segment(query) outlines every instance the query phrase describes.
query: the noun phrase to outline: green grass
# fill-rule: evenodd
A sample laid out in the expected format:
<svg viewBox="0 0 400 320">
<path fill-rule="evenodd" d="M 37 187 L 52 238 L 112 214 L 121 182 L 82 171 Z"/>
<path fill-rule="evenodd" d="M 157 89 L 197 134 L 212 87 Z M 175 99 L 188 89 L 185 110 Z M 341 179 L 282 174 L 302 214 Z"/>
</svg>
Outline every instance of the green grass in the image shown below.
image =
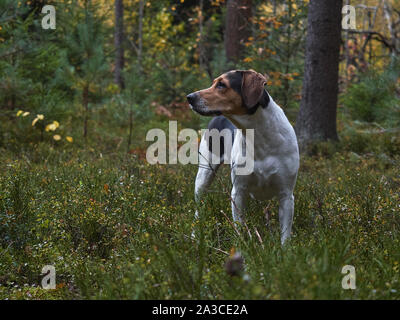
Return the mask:
<svg viewBox="0 0 400 320">
<path fill-rule="evenodd" d="M 363 138 L 356 135 L 342 137 L 341 145 L 321 144 L 312 149 L 315 154 L 303 157 L 295 194 L 295 214 L 292 240 L 284 247 L 280 246 L 276 202 L 252 203 L 247 212 L 247 226 L 237 226 L 238 235 L 233 227 L 228 193 L 222 190 L 230 190 L 228 168 L 223 169 L 210 194 L 200 206 L 201 220 L 193 221 L 196 206 L 192 197 L 196 166 L 151 166 L 134 155 L 104 150 L 95 146 L 84 148 L 77 143 L 54 145 L 45 142 L 0 150 L 0 299 L 309 299 L 400 299 L 399 271 L 400 267 L 400 194 L 399 157 L 391 137 Z M 230 277 L 223 268 L 229 252 L 240 251 L 245 261 L 245 276 Z M 41 268 L 49 264 L 55 265 L 57 274 L 57 290 L 41 290 Z M 342 290 L 343 265 L 353 265 L 356 269 L 356 290 Z M 267 205 L 271 216 L 269 227 L 265 227 L 264 209 Z M 372 154 L 369 145 L 388 147 Z M 196 242 L 188 239 L 193 227 L 197 232 Z M 358 145 L 360 154 L 352 152 Z"/>
</svg>

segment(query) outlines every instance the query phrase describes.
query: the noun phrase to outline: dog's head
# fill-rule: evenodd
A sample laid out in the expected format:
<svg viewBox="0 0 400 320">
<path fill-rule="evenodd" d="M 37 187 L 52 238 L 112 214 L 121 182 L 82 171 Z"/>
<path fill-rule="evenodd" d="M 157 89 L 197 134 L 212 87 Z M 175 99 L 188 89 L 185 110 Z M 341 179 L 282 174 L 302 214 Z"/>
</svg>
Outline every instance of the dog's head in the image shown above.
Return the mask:
<svg viewBox="0 0 400 320">
<path fill-rule="evenodd" d="M 255 112 L 256 108 L 264 99 L 264 86 L 268 80 L 263 75 L 253 70 L 234 70 L 223 74 L 215 79 L 209 88 L 191 93 L 187 97 L 188 102 L 193 110 L 202 115 L 208 116 L 224 114 L 225 115 L 238 115 L 251 114 Z"/>
</svg>

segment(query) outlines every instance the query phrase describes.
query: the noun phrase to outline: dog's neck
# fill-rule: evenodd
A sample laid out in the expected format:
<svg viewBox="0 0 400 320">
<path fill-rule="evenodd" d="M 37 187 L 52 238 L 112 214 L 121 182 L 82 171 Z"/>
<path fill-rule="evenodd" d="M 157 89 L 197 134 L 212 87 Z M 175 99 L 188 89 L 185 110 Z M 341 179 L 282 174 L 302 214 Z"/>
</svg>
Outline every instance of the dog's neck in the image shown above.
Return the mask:
<svg viewBox="0 0 400 320">
<path fill-rule="evenodd" d="M 263 95 L 259 102 L 255 106 L 251 108 L 247 114 L 239 115 L 225 115 L 237 128 L 242 130 L 249 129 L 259 129 L 256 131 L 265 131 L 266 127 L 271 120 L 270 118 L 274 113 L 274 108 L 276 105 L 265 89 Z"/>
<path fill-rule="evenodd" d="M 283 111 L 274 101 L 267 93 L 268 99 L 264 98 L 264 102 L 264 107 L 258 107 L 256 111 L 252 114 L 238 115 L 228 115 L 226 116 L 237 128 L 242 130 L 243 136 L 246 136 L 246 129 L 254 129 L 254 139 L 257 143 L 258 148 L 256 148 L 255 153 L 256 158 L 263 158 L 268 153 L 273 152 L 274 149 L 279 149 L 286 139 L 290 139 L 290 133 L 293 129 L 285 116 Z M 269 102 L 265 104 L 267 100 Z"/>
<path fill-rule="evenodd" d="M 253 114 L 259 109 L 257 108 L 267 108 L 270 101 L 271 100 L 269 95 L 267 91 L 264 88 L 263 93 L 263 95 L 258 103 L 253 107 L 248 110 L 248 114 L 252 115 Z"/>
</svg>

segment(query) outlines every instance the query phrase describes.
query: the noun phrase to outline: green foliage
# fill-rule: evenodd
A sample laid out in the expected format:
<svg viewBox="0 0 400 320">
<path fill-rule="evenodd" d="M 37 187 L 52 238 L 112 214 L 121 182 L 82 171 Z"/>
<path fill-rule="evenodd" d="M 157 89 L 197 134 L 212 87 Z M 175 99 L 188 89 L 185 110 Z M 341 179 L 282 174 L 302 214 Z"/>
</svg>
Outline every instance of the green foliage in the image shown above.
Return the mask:
<svg viewBox="0 0 400 320">
<path fill-rule="evenodd" d="M 95 9 L 90 5 L 84 9 L 84 15 L 80 18 L 78 23 L 73 31 L 67 35 L 66 40 L 70 62 L 74 68 L 74 72 L 80 78 L 86 82 L 91 83 L 97 78 L 103 76 L 107 69 L 103 47 L 104 45 L 104 32 L 102 22 L 102 17 L 95 13 Z"/>
<path fill-rule="evenodd" d="M 307 6 L 305 6 L 299 1 L 294 0 L 284 1 L 276 0 L 274 4 L 262 2 L 259 3 L 256 8 L 253 27 L 254 29 L 253 34 L 246 43 L 246 57 L 240 65 L 246 69 L 254 69 L 269 76 L 267 88 L 277 102 L 289 113 L 289 117 L 295 118 L 294 112 L 297 112 L 301 93 L 302 77 L 304 66 L 304 54 Z M 275 5 L 275 13 L 273 8 Z"/>
<path fill-rule="evenodd" d="M 45 36 L 42 32 L 38 22 L 35 18 L 33 13 L 29 14 L 28 6 L 21 3 L 20 7 L 15 1 L 8 3 L 4 3 L 6 10 L 2 11 L 2 16 L 0 19 L 4 19 L 0 33 L 2 44 L 0 51 L 1 60 L 0 65 L 0 101 L 4 107 L 10 109 L 18 108 L 40 113 L 44 113 L 46 108 L 52 108 L 55 104 L 60 107 L 60 101 L 66 99 L 63 91 L 59 90 L 58 85 L 53 76 L 59 67 L 62 61 L 62 53 L 56 44 L 51 43 L 54 38 L 54 34 L 50 32 Z M 14 19 L 9 17 L 17 17 Z"/>
<path fill-rule="evenodd" d="M 376 122 L 386 126 L 392 127 L 400 125 L 400 107 L 398 93 L 396 92 L 397 88 L 397 84 L 400 72 L 399 64 L 393 63 L 388 69 L 383 72 L 377 72 L 372 70 L 360 77 L 360 81 L 351 85 L 343 96 L 342 101 L 344 105 L 350 112 L 353 119 L 369 122 Z"/>
<path fill-rule="evenodd" d="M 147 90 L 155 101 L 164 105 L 185 101 L 185 98 L 188 93 L 197 89 L 209 82 L 205 72 L 200 70 L 197 62 L 193 61 L 193 47 L 195 43 L 192 32 L 188 33 L 183 22 L 174 23 L 174 16 L 164 7 L 152 16 L 145 16 L 144 20 L 143 39 L 143 43 L 148 45 L 143 47 L 143 60 L 141 64 L 142 79 L 147 78 Z"/>
<path fill-rule="evenodd" d="M 171 104 L 169 103 L 176 102 L 185 101 L 185 98 L 188 93 L 198 90 L 207 85 L 209 85 L 209 79 L 207 78 L 205 73 L 200 73 L 199 69 L 191 69 L 189 66 L 185 67 L 186 64 L 188 66 L 186 54 L 182 52 L 177 52 L 177 50 L 171 49 L 171 51 L 161 56 L 153 68 L 152 77 L 153 88 L 157 94 L 157 99 L 162 103 Z"/>
<path fill-rule="evenodd" d="M 4 247 L 10 244 L 17 248 L 22 249 L 30 242 L 35 239 L 34 234 L 34 225 L 35 227 L 34 214 L 29 205 L 29 190 L 23 189 L 26 182 L 27 176 L 20 175 L 16 174 L 13 180 L 6 180 L 3 186 L 7 191 L 7 195 L 5 199 L 1 199 L 0 210 L 3 213 L 0 218 L 0 242 Z"/>
<path fill-rule="evenodd" d="M 51 30 L 42 30 L 37 13 L 30 5 L 22 2 L 10 2 L 2 3 L 0 15 L 3 20 L 0 32 L 0 39 L 1 43 L 0 52 L 1 59 L 0 66 L 0 102 L 2 111 L 0 115 L 2 121 L 13 121 L 15 126 L 10 126 L 8 132 L 4 133 L 8 141 L 28 142 L 43 140 L 45 126 L 55 120 L 63 123 L 73 111 L 69 106 L 71 90 L 64 77 L 60 76 L 60 70 L 65 67 L 65 52 L 58 43 L 55 32 Z M 35 127 L 31 123 L 38 114 L 44 116 L 45 121 L 40 121 Z M 14 117 L 19 110 L 31 114 L 26 117 Z M 16 147 L 12 142 L 10 148 Z"/>
<path fill-rule="evenodd" d="M 74 144 L 56 147 L 41 143 L 35 151 L 27 150 L 15 154 L 8 151 L 1 152 L 0 203 L 0 297 L 19 299 L 44 298 L 43 294 L 50 298 L 151 299 L 399 299 L 399 232 L 400 222 L 398 214 L 398 153 L 390 154 L 389 150 L 399 143 L 392 140 L 393 135 L 380 135 L 356 153 L 348 150 L 359 144 L 354 134 L 341 136 L 342 145 L 321 147 L 313 156 L 303 158 L 295 194 L 296 204 L 293 237 L 286 247 L 280 247 L 277 202 L 251 203 L 247 213 L 246 226 L 237 226 L 239 236 L 232 226 L 229 197 L 229 170 L 223 167 L 210 194 L 199 207 L 201 220 L 194 221 L 193 181 L 196 173 L 196 166 L 151 166 L 134 154 L 128 156 L 123 152 L 106 153 L 112 141 L 82 148 Z M 222 251 L 229 252 L 233 248 L 244 256 L 248 280 L 227 275 L 223 267 L 227 257 Z M 58 289 L 45 293 L 39 287 L 41 266 L 56 265 Z M 357 289 L 353 291 L 341 290 L 341 269 L 346 264 L 355 265 L 357 274 Z M 271 218 L 267 230 L 263 212 L 266 204 Z M 196 242 L 188 239 L 193 227 L 197 233 Z M 166 122 L 152 123 L 148 127 L 164 127 Z"/>
</svg>

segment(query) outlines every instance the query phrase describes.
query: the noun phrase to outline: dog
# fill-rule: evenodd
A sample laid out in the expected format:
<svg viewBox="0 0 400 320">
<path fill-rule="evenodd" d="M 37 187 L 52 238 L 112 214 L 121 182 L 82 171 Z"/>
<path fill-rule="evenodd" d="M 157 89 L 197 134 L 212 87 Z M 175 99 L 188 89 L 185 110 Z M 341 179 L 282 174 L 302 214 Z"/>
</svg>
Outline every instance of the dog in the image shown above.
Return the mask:
<svg viewBox="0 0 400 320">
<path fill-rule="evenodd" d="M 206 116 L 216 116 L 209 122 L 208 129 L 229 130 L 233 136 L 233 143 L 230 156 L 232 188 L 231 193 L 231 202 L 233 221 L 243 223 L 243 214 L 249 199 L 266 200 L 277 197 L 279 201 L 279 218 L 282 246 L 291 235 L 294 212 L 294 192 L 299 166 L 299 150 L 295 131 L 282 110 L 274 101 L 265 88 L 267 80 L 263 75 L 253 70 L 234 70 L 225 73 L 215 79 L 209 88 L 191 93 L 186 96 L 191 109 L 201 115 Z M 218 163 L 212 163 L 211 141 L 203 133 L 199 148 L 199 167 L 195 182 L 195 199 L 198 203 L 202 196 L 209 188 L 222 161 Z M 234 168 L 242 153 L 242 147 L 246 144 L 244 135 L 239 133 L 248 129 L 254 129 L 253 171 L 249 174 L 239 175 Z M 222 152 L 224 140 L 221 136 L 220 146 Z"/>
</svg>

